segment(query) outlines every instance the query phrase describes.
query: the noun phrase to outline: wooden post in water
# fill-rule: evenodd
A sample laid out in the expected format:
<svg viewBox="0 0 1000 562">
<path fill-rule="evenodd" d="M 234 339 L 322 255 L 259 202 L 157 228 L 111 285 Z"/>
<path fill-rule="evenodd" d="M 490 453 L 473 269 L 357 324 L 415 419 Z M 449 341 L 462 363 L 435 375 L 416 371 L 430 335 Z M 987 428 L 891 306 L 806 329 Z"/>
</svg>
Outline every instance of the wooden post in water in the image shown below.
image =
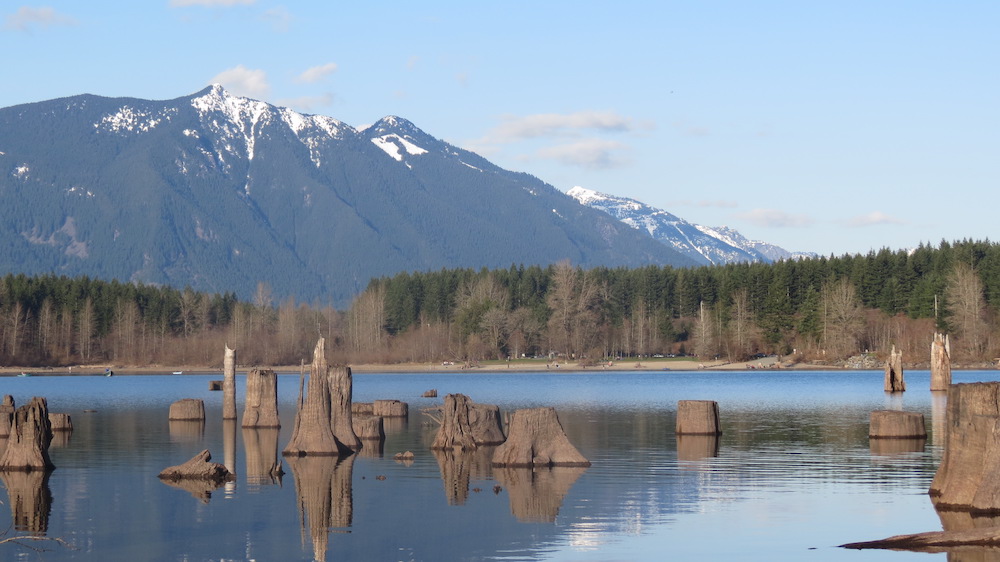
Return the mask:
<svg viewBox="0 0 1000 562">
<path fill-rule="evenodd" d="M 885 365 L 885 371 L 884 388 L 885 392 L 902 392 L 906 390 L 902 364 L 902 350 L 897 351 L 894 345 L 893 345 Z"/>
<path fill-rule="evenodd" d="M 223 401 L 223 420 L 237 419 L 236 400 L 235 378 L 236 370 L 236 354 L 234 349 L 230 349 L 226 344 L 224 358 Z"/>
<path fill-rule="evenodd" d="M 676 433 L 692 435 L 720 435 L 722 432 L 720 427 L 718 403 L 714 401 L 702 400 L 682 400 L 678 402 L 676 425 Z"/>
<path fill-rule="evenodd" d="M 948 335 L 945 334 L 935 333 L 931 346 L 931 351 L 930 366 L 931 374 L 930 391 L 947 391 L 952 379 L 950 360 L 950 343 Z"/>
</svg>

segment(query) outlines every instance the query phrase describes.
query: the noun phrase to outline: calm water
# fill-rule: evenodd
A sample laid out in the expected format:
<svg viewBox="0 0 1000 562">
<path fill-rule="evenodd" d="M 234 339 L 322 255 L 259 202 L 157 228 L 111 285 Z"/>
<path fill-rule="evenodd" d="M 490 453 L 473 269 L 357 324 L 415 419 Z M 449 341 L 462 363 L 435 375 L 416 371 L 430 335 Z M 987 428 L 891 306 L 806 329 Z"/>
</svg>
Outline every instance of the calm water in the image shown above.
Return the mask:
<svg viewBox="0 0 1000 562">
<path fill-rule="evenodd" d="M 906 372 L 908 391 L 902 396 L 883 393 L 881 372 L 756 372 L 746 373 L 703 372 L 490 374 L 359 374 L 354 377 L 354 401 L 394 398 L 410 403 L 409 420 L 387 420 L 383 454 L 369 450 L 343 460 L 281 459 L 280 452 L 291 436 L 299 375 L 279 375 L 281 432 L 251 431 L 221 423 L 222 393 L 208 391 L 208 381 L 221 375 L 0 378 L 0 394 L 12 394 L 19 406 L 36 396 L 46 396 L 50 411 L 70 413 L 76 430 L 55 439 L 49 454 L 57 468 L 46 481 L 3 478 L 10 498 L 0 495 L 0 530 L 16 524 L 71 542 L 75 551 L 56 546 L 41 554 L 12 544 L 0 545 L 0 560 L 312 560 L 549 560 L 920 560 L 946 559 L 947 555 L 838 549 L 837 544 L 942 528 L 926 492 L 940 459 L 944 403 L 930 395 L 928 372 Z M 594 465 L 586 469 L 500 471 L 489 467 L 489 454 L 439 458 L 428 449 L 437 429 L 419 409 L 440 404 L 446 393 L 464 393 L 477 402 L 497 404 L 503 409 L 553 405 L 571 441 Z M 207 447 L 216 461 L 234 463 L 239 480 L 214 491 L 178 489 L 155 477 L 163 468 L 184 462 Z M 931 435 L 925 444 L 870 445 L 867 435 L 870 411 L 889 407 L 924 413 Z M 718 400 L 724 434 L 717 440 L 674 436 L 676 403 L 685 398 Z M 167 423 L 169 403 L 187 397 L 206 400 L 207 424 Z M 999 371 L 956 372 L 955 383 L 998 379 Z M 276 458 L 282 461 L 285 477 L 272 480 L 265 469 Z M 393 454 L 409 450 L 417 455 L 411 465 L 395 462 Z M 243 376 L 237 376 L 238 411 L 242 414 Z M 440 399 L 419 398 L 430 388 L 438 389 Z"/>
</svg>

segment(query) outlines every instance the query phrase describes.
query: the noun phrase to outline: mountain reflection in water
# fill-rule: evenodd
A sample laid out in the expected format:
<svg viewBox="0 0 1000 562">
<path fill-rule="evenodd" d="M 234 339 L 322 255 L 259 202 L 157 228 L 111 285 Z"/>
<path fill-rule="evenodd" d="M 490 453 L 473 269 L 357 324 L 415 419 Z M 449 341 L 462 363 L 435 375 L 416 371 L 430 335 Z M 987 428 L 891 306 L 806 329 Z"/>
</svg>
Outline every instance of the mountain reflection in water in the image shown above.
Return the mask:
<svg viewBox="0 0 1000 562">
<path fill-rule="evenodd" d="M 42 533 L 69 541 L 76 550 L 46 545 L 45 560 L 139 559 L 326 560 L 660 559 L 827 560 L 927 560 L 927 554 L 837 549 L 838 544 L 983 522 L 958 515 L 935 513 L 926 493 L 941 456 L 942 402 L 930 393 L 927 372 L 906 372 L 907 393 L 888 397 L 882 390 L 882 372 L 757 372 L 749 373 L 697 373 L 354 374 L 354 400 L 398 399 L 409 403 L 409 419 L 384 419 L 386 439 L 348 457 L 280 457 L 292 429 L 245 429 L 221 419 L 221 393 L 207 392 L 207 382 L 218 375 L 2 378 L 0 391 L 25 404 L 33 396 L 46 396 L 51 409 L 72 414 L 75 430 L 50 448 L 55 471 L 0 474 L 6 494 L 0 525 L 12 534 Z M 421 397 L 426 388 L 466 395 L 478 403 L 497 404 L 502 411 L 553 405 L 569 439 L 592 464 L 589 468 L 498 469 L 490 465 L 492 446 L 465 453 L 431 451 L 437 426 L 419 410 L 441 404 L 441 399 Z M 225 490 L 164 486 L 156 476 L 163 468 L 181 463 L 206 447 L 238 476 Z M 869 442 L 869 412 L 888 407 L 923 413 L 931 428 L 927 442 Z M 723 432 L 718 438 L 674 435 L 677 400 L 717 400 Z M 205 400 L 206 422 L 167 422 L 168 405 L 184 397 Z M 279 409 L 290 417 L 297 397 L 298 372 L 278 375 Z M 997 371 L 957 372 L 954 381 L 996 380 Z M 23 546 L 2 544 L 0 560 L 23 554 Z M 237 376 L 238 412 L 243 408 L 244 374 Z M 413 461 L 396 462 L 395 453 L 413 451 Z"/>
</svg>

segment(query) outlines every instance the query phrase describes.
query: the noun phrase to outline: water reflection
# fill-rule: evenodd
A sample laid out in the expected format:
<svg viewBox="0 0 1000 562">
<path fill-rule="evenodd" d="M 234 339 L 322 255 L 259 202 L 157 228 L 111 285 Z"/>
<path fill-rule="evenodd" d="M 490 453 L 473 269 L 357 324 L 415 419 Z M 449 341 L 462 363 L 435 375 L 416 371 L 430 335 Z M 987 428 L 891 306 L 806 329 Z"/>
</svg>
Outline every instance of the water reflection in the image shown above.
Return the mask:
<svg viewBox="0 0 1000 562">
<path fill-rule="evenodd" d="M 932 444 L 943 447 L 946 433 L 947 392 L 931 392 Z"/>
<path fill-rule="evenodd" d="M 160 481 L 172 487 L 189 492 L 195 498 L 205 504 L 209 504 L 213 492 L 224 485 L 224 482 L 217 482 L 212 480 L 199 478 L 182 478 L 174 480 L 161 478 Z"/>
<path fill-rule="evenodd" d="M 286 459 L 294 476 L 303 544 L 305 541 L 307 532 L 315 560 L 325 560 L 329 544 L 329 531 L 335 527 L 347 528 L 351 526 L 353 515 L 353 497 L 352 480 L 355 455 L 337 458 L 318 456 L 290 456 Z"/>
<path fill-rule="evenodd" d="M 566 495 L 575 482 L 586 472 L 587 468 L 582 467 L 517 468 L 497 467 L 493 470 L 495 478 L 507 491 L 510 501 L 511 512 L 519 522 L 533 522 L 550 523 L 555 521 Z"/>
<path fill-rule="evenodd" d="M 431 449 L 438 463 L 444 485 L 446 499 L 449 505 L 463 505 L 468 498 L 471 479 L 482 480 L 491 478 L 492 474 L 491 460 L 496 447 L 490 446 L 485 446 L 469 451 L 460 451 L 448 449 Z"/>
<path fill-rule="evenodd" d="M 699 461 L 709 458 L 718 457 L 719 453 L 719 442 L 720 440 L 718 435 L 705 435 L 679 434 L 676 436 L 677 444 L 677 457 L 679 461 Z"/>
<path fill-rule="evenodd" d="M 926 438 L 873 438 L 869 440 L 870 451 L 872 455 L 881 456 L 890 456 L 911 453 L 920 453 L 924 452 L 926 443 Z"/>
<path fill-rule="evenodd" d="M 178 443 L 199 443 L 203 440 L 205 427 L 205 422 L 202 420 L 169 420 L 169 429 L 170 441 Z"/>
<path fill-rule="evenodd" d="M 944 531 L 965 531 L 995 527 L 1000 527 L 1000 516 L 980 515 L 962 511 L 956 511 L 938 510 L 937 513 L 940 519 Z M 1000 549 L 993 547 L 983 547 L 968 546 L 964 547 L 954 547 L 946 549 L 948 553 L 947 558 L 949 562 L 1000 562 Z"/>
<path fill-rule="evenodd" d="M 48 482 L 51 471 L 0 471 L 0 479 L 7 490 L 14 530 L 43 535 L 47 533 L 52 502 L 52 495 Z"/>
<path fill-rule="evenodd" d="M 280 430 L 276 428 L 253 428 L 245 427 L 241 429 L 245 451 L 246 468 L 245 472 L 247 485 L 259 487 L 277 484 L 280 485 L 283 473 L 282 465 L 278 455 L 279 434 Z"/>
</svg>

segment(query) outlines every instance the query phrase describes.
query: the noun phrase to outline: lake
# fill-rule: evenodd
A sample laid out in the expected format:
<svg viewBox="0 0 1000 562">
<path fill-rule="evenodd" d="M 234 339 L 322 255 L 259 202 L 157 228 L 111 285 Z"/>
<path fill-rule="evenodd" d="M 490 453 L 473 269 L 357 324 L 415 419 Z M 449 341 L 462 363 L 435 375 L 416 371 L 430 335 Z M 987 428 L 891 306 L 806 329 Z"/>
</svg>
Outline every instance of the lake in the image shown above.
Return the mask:
<svg viewBox="0 0 1000 562">
<path fill-rule="evenodd" d="M 19 407 L 35 396 L 46 396 L 50 412 L 71 414 L 75 431 L 54 438 L 49 454 L 57 468 L 45 479 L 4 476 L 0 526 L 10 536 L 33 531 L 68 541 L 73 549 L 43 542 L 44 554 L 13 544 L 0 544 L 0 559 L 9 560 L 561 560 L 946 560 L 947 554 L 844 550 L 836 545 L 942 528 L 926 492 L 942 456 L 944 400 L 930 393 L 928 371 L 906 371 L 907 393 L 887 395 L 881 371 L 757 371 L 747 372 L 612 372 L 354 374 L 354 400 L 398 399 L 409 403 L 409 418 L 385 421 L 386 438 L 381 452 L 375 446 L 342 460 L 326 458 L 282 459 L 280 453 L 291 437 L 299 385 L 297 372 L 278 375 L 281 431 L 249 430 L 221 422 L 222 393 L 207 390 L 222 374 L 0 377 L 0 394 L 12 394 Z M 438 456 L 429 449 L 437 427 L 420 409 L 440 405 L 447 393 L 462 393 L 479 403 L 496 404 L 503 410 L 553 405 L 570 440 L 593 464 L 586 469 L 503 470 L 491 468 L 489 453 Z M 161 469 L 182 463 L 207 447 L 216 461 L 234 465 L 238 480 L 217 489 L 172 487 L 156 478 Z M 925 443 L 868 441 L 869 412 L 880 408 L 923 412 L 930 435 Z M 674 435 L 677 400 L 717 400 L 723 433 L 719 439 Z M 204 399 L 207 423 L 167 422 L 169 404 L 182 398 Z M 1000 371 L 956 371 L 953 382 L 1000 380 Z M 237 375 L 237 409 L 242 417 L 245 378 Z M 285 476 L 273 479 L 266 470 L 277 458 Z M 413 451 L 413 463 L 396 462 L 394 453 Z M 428 389 L 437 389 L 441 398 L 421 398 Z"/>
</svg>

